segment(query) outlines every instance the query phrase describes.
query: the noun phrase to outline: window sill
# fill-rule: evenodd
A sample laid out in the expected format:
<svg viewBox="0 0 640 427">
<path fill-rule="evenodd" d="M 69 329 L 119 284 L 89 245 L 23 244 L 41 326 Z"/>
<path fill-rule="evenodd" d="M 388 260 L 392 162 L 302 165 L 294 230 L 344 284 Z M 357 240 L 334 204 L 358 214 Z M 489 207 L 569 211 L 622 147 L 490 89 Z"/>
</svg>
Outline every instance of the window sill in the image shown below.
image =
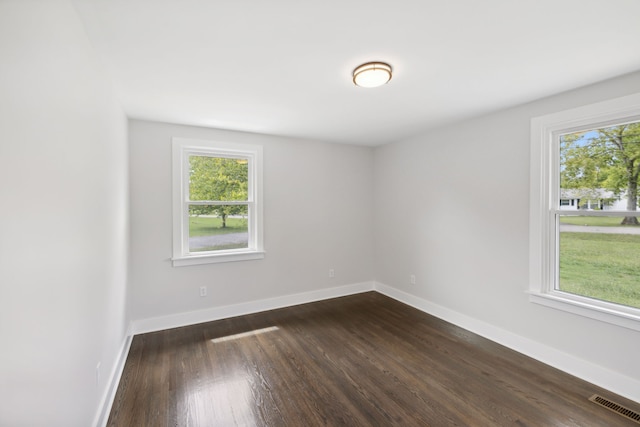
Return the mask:
<svg viewBox="0 0 640 427">
<path fill-rule="evenodd" d="M 533 291 L 529 291 L 529 300 L 534 303 L 608 323 L 634 330 L 640 332 L 640 311 L 632 308 L 628 312 L 619 310 L 627 308 L 616 305 L 560 292 L 548 293 L 542 293 Z"/>
<path fill-rule="evenodd" d="M 221 253 L 222 254 L 207 254 L 178 257 L 172 257 L 172 263 L 173 267 L 178 267 L 204 264 L 221 263 L 242 261 L 262 259 L 266 256 L 264 251 L 251 251 L 249 252 Z"/>
</svg>

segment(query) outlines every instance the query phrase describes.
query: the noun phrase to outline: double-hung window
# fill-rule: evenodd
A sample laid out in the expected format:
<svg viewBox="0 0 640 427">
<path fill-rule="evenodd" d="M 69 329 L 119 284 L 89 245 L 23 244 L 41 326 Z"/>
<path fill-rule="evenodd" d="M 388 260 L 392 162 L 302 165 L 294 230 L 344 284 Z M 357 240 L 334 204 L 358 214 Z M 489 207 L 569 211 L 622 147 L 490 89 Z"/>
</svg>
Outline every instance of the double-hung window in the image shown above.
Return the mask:
<svg viewBox="0 0 640 427">
<path fill-rule="evenodd" d="M 626 97 L 534 118 L 531 124 L 530 297 L 534 302 L 640 331 L 640 232 L 638 203 L 640 192 L 640 93 Z M 570 209 L 567 200 L 573 201 Z"/>
<path fill-rule="evenodd" d="M 177 266 L 257 259 L 264 257 L 262 238 L 262 147 L 258 146 L 181 138 L 173 138 L 173 265 Z"/>
</svg>

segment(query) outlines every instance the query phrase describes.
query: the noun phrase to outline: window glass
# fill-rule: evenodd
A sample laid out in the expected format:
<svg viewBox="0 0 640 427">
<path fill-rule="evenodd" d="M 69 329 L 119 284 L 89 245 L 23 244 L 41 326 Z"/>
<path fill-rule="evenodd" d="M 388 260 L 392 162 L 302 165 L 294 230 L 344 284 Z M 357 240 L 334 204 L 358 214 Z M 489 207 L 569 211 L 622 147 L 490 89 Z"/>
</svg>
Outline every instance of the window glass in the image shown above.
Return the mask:
<svg viewBox="0 0 640 427">
<path fill-rule="evenodd" d="M 624 305 L 640 308 L 640 228 L 632 226 L 621 226 L 624 216 L 601 217 L 597 216 L 562 216 L 559 221 L 559 277 L 557 289 L 561 291 Z"/>
<path fill-rule="evenodd" d="M 555 212 L 558 219 L 558 271 L 555 289 L 561 291 L 609 302 L 640 308 L 640 226 L 636 215 L 638 203 L 638 176 L 640 172 L 640 122 L 631 122 L 564 134 L 559 136 L 559 207 L 562 212 Z M 570 194 L 571 198 L 579 200 L 578 209 L 579 215 L 566 215 L 567 199 L 562 198 Z"/>
<path fill-rule="evenodd" d="M 173 255 L 172 260 L 175 267 L 211 263 L 264 259 L 262 205 L 262 147 L 257 145 L 178 138 L 173 138 Z"/>
<path fill-rule="evenodd" d="M 245 248 L 249 248 L 248 217 L 247 205 L 189 205 L 189 252 L 203 252 Z"/>
<path fill-rule="evenodd" d="M 195 201 L 248 201 L 248 179 L 249 161 L 245 158 L 228 158 L 194 155 L 189 156 L 189 192 L 190 200 Z"/>
</svg>

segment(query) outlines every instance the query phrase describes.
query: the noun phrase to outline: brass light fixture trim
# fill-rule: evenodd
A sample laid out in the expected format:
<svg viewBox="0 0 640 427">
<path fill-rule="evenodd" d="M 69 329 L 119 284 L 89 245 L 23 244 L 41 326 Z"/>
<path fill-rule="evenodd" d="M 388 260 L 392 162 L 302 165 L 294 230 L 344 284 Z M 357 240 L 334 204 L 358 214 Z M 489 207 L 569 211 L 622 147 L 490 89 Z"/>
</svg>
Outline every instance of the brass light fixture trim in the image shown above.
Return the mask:
<svg viewBox="0 0 640 427">
<path fill-rule="evenodd" d="M 381 86 L 389 82 L 392 77 L 392 68 L 389 64 L 382 62 L 368 62 L 355 68 L 353 72 L 353 83 L 357 86 L 368 88 Z"/>
</svg>

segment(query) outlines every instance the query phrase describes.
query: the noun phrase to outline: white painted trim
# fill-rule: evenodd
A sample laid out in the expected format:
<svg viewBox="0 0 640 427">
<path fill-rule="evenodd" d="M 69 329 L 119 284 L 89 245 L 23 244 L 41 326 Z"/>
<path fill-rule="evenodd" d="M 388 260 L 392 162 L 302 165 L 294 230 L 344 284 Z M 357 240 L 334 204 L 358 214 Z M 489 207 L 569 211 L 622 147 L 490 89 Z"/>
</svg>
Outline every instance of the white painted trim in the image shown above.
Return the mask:
<svg viewBox="0 0 640 427">
<path fill-rule="evenodd" d="M 546 293 L 539 293 L 529 291 L 529 301 L 548 307 L 568 312 L 600 321 L 631 329 L 631 330 L 640 331 L 640 310 L 630 307 L 620 306 L 602 301 L 598 301 L 595 305 L 593 299 L 577 295 L 567 294 L 557 291 L 553 291 Z"/>
<path fill-rule="evenodd" d="M 333 298 L 355 294 L 374 290 L 374 282 L 364 282 L 354 284 L 302 293 L 294 294 L 225 306 L 214 307 L 207 309 L 151 318 L 135 320 L 132 324 L 133 334 L 138 334 L 179 327 L 259 312 L 286 307 Z"/>
<path fill-rule="evenodd" d="M 264 259 L 265 255 L 265 251 L 244 251 L 235 253 L 227 252 L 217 254 L 194 255 L 182 257 L 175 257 L 171 259 L 173 267 L 177 267 L 203 264 L 216 263 L 232 262 L 253 260 Z"/>
<path fill-rule="evenodd" d="M 564 292 L 556 291 L 559 267 L 559 242 L 556 216 L 562 214 L 596 216 L 619 216 L 621 212 L 611 211 L 584 211 L 567 213 L 558 206 L 559 194 L 559 136 L 565 133 L 598 128 L 620 123 L 640 121 L 640 92 L 628 96 L 557 112 L 531 119 L 530 150 L 530 204 L 529 227 L 529 293 L 531 302 L 636 330 L 640 330 L 640 310 L 582 296 L 573 296 Z"/>
<path fill-rule="evenodd" d="M 640 402 L 640 381 L 633 379 L 560 351 L 554 348 L 526 338 L 392 287 L 378 282 L 363 282 L 349 285 L 225 306 L 153 318 L 136 320 L 131 323 L 130 333 L 123 346 L 99 411 L 94 426 L 104 427 L 107 421 L 128 353 L 133 335 L 178 327 L 312 302 L 370 291 L 375 291 L 467 330 L 589 382 L 597 385 L 634 401 Z"/>
<path fill-rule="evenodd" d="M 219 141 L 172 137 L 172 212 L 173 216 L 172 263 L 173 267 L 177 267 L 215 263 L 264 259 L 263 202 L 263 145 L 251 144 L 242 144 Z M 208 155 L 233 158 L 244 158 L 249 161 L 248 170 L 248 187 L 247 200 L 242 202 L 227 201 L 223 204 L 247 204 L 249 226 L 248 230 L 249 242 L 249 248 L 225 251 L 197 253 L 189 253 L 188 210 L 189 202 L 188 161 L 190 155 Z M 222 204 L 222 201 L 205 201 L 214 204 Z"/>
<path fill-rule="evenodd" d="M 132 342 L 133 335 L 129 334 L 125 338 L 109 378 L 109 382 L 102 398 L 92 426 L 97 427 L 105 427 L 107 424 L 109 416 L 115 397 L 118 386 L 122 375 Z"/>
<path fill-rule="evenodd" d="M 505 330 L 413 295 L 378 282 L 374 282 L 374 289 L 378 292 L 408 305 L 486 338 L 539 361 L 637 402 L 640 402 L 640 381 L 625 376 L 556 349 Z"/>
</svg>

